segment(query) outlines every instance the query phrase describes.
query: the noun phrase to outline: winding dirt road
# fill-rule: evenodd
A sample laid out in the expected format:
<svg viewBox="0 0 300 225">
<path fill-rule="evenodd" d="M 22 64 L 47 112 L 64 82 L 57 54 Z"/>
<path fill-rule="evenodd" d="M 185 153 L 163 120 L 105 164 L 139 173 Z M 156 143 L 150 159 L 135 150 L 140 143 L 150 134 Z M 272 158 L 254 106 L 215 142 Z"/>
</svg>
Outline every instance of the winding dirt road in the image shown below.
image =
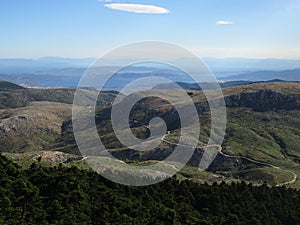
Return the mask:
<svg viewBox="0 0 300 225">
<path fill-rule="evenodd" d="M 218 145 L 208 145 L 203 147 L 204 149 L 204 150 L 211 147 L 215 147 L 218 148 L 218 152 L 223 156 L 229 158 L 241 158 L 253 163 L 260 165 L 266 166 L 283 171 L 289 172 L 289 173 L 293 174 L 293 179 L 289 181 L 282 183 L 277 184 L 276 187 L 281 187 L 287 185 L 293 184 L 297 181 L 298 175 L 295 173 L 289 170 L 283 169 L 277 166 L 267 163 L 258 161 L 247 157 L 241 156 L 229 155 L 224 153 L 222 147 Z M 195 147 L 195 146 L 184 144 L 173 143 L 169 141 L 165 140 L 166 135 L 164 135 L 161 140 L 166 143 L 169 144 L 174 145 L 178 145 L 190 147 Z"/>
</svg>

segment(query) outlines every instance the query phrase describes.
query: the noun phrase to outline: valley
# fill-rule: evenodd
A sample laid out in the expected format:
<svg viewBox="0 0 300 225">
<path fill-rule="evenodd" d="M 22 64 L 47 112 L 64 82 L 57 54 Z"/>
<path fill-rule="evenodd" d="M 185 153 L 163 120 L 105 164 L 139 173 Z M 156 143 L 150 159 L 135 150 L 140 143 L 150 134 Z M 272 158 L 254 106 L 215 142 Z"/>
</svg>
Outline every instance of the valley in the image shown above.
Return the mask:
<svg viewBox="0 0 300 225">
<path fill-rule="evenodd" d="M 192 158 L 186 167 L 175 176 L 179 179 L 191 179 L 198 182 L 230 182 L 242 180 L 259 184 L 266 182 L 270 185 L 300 188 L 300 182 L 297 178 L 300 173 L 300 94 L 300 84 L 295 82 L 264 82 L 223 88 L 224 97 L 227 107 L 227 116 L 228 120 L 225 140 L 222 146 L 207 146 L 210 127 L 210 112 L 202 90 L 187 90 L 194 102 L 198 111 L 201 125 L 201 132 L 198 145 Z M 1 82 L 0 103 L 2 107 L 0 111 L 0 123 L 1 151 L 4 155 L 23 166 L 28 168 L 33 162 L 41 163 L 45 166 L 57 166 L 61 164 L 67 167 L 74 166 L 89 170 L 86 156 L 82 156 L 78 149 L 72 132 L 71 109 L 74 90 L 70 89 L 28 89 L 9 83 Z M 168 131 L 157 148 L 150 151 L 138 152 L 122 145 L 115 136 L 110 122 L 111 104 L 118 92 L 103 92 L 99 97 L 96 112 L 96 121 L 98 133 L 107 149 L 118 159 L 130 164 L 143 165 L 160 161 L 171 154 L 178 141 L 180 130 L 180 123 L 177 116 L 169 102 L 158 98 L 145 99 L 135 105 L 130 120 L 131 130 L 138 138 L 145 139 L 148 135 L 147 125 L 152 117 L 161 116 L 166 122 Z M 210 147 L 219 147 L 219 153 L 214 161 L 206 171 L 198 171 L 199 159 L 205 150 Z M 176 169 L 176 163 L 168 162 L 169 169 Z M 176 90 L 170 92 L 176 99 Z M 110 170 L 119 170 L 111 166 Z"/>
</svg>

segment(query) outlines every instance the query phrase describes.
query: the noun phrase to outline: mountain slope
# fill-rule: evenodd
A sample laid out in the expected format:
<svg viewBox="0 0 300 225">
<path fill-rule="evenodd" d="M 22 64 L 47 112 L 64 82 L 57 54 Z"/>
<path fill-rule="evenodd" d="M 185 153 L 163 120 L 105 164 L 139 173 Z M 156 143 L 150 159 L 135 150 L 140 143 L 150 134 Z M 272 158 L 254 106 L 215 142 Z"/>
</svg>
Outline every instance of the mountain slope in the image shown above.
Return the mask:
<svg viewBox="0 0 300 225">
<path fill-rule="evenodd" d="M 273 83 L 259 83 L 237 86 L 223 89 L 224 96 L 227 107 L 228 120 L 226 136 L 222 147 L 222 151 L 207 171 L 218 180 L 225 180 L 242 179 L 261 183 L 265 181 L 271 184 L 282 184 L 293 180 L 293 174 L 300 174 L 300 83 L 290 82 L 275 82 Z M 71 112 L 67 104 L 44 102 L 33 102 L 24 108 L 8 109 L 0 110 L 2 131 L 1 151 L 10 151 L 51 150 L 74 154 L 79 154 L 72 132 Z M 180 122 L 177 114 L 172 106 L 168 101 L 158 98 L 150 98 L 142 100 L 132 110 L 130 121 L 132 132 L 139 138 L 146 138 L 149 134 L 147 127 L 150 119 L 158 116 L 165 119 L 169 132 L 159 147 L 148 152 L 139 152 L 122 145 L 116 137 L 111 126 L 110 118 L 111 106 L 104 103 L 112 100 L 116 93 L 108 92 L 107 99 L 103 101 L 103 105 L 97 107 L 96 116 L 97 129 L 103 143 L 112 153 L 116 157 L 122 160 L 132 160 L 141 162 L 162 160 L 171 153 L 178 142 L 180 131 Z M 202 91 L 195 90 L 188 90 L 189 95 L 193 98 L 199 113 L 201 125 L 201 135 L 199 139 L 200 143 L 194 157 L 190 160 L 189 165 L 197 167 L 199 163 L 199 158 L 204 150 L 203 146 L 207 141 L 210 130 L 210 111 Z M 295 187 L 300 187 L 300 183 L 298 179 L 288 185 Z M 170 94 L 175 100 L 177 92 L 170 90 Z M 39 138 L 32 139 L 31 132 Z M 26 115 L 37 116 L 30 122 L 32 118 Z M 57 90 L 57 95 L 61 95 L 61 90 Z M 27 145 L 30 139 L 33 145 Z M 61 96 L 65 102 L 68 98 Z M 41 97 L 46 92 L 41 91 Z M 10 148 L 11 143 L 16 143 Z M 56 125 L 50 125 L 56 121 Z M 34 146 L 41 146 L 35 149 Z M 35 95 L 40 96 L 39 92 Z M 25 90 L 19 90 L 21 93 Z"/>
<path fill-rule="evenodd" d="M 0 79 L 0 91 L 14 90 L 19 89 L 24 89 L 24 88 L 20 86 L 13 83 L 8 82 L 4 81 L 1 81 Z"/>
</svg>

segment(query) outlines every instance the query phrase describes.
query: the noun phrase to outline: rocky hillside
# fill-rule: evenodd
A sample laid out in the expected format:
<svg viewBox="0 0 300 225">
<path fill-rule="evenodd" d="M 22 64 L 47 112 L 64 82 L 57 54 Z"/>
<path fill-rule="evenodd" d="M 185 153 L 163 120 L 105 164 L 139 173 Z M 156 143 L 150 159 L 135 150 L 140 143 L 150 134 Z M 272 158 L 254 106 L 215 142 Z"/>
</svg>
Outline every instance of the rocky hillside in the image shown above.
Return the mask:
<svg viewBox="0 0 300 225">
<path fill-rule="evenodd" d="M 241 179 L 259 182 L 267 181 L 272 184 L 278 184 L 287 181 L 293 181 L 290 185 L 300 187 L 300 183 L 296 178 L 294 182 L 294 174 L 300 174 L 300 109 L 299 105 L 300 93 L 300 83 L 275 82 L 273 83 L 263 83 L 237 86 L 223 89 L 225 99 L 227 107 L 228 121 L 226 135 L 222 148 L 222 152 L 208 170 L 219 179 Z M 34 101 L 28 100 L 25 107 L 19 107 L 12 109 L 0 109 L 0 121 L 1 151 L 13 152 L 44 151 L 59 151 L 72 154 L 79 154 L 72 132 L 71 112 L 69 104 L 49 102 L 53 100 L 59 101 L 63 98 L 62 102 L 70 101 L 72 90 L 33 90 L 21 89 L 8 92 L 16 97 L 27 91 L 31 96 L 35 96 Z M 138 137 L 143 139 L 149 137 L 149 130 L 147 126 L 151 118 L 159 116 L 166 121 L 169 133 L 159 147 L 147 152 L 139 152 L 129 149 L 121 144 L 115 136 L 110 121 L 111 106 L 105 103 L 111 102 L 117 93 L 109 92 L 99 99 L 103 106 L 97 108 L 96 121 L 99 135 L 107 148 L 119 159 L 139 161 L 162 160 L 172 152 L 177 143 L 180 132 L 180 123 L 178 115 L 174 108 L 168 101 L 158 98 L 150 98 L 142 100 L 133 108 L 130 118 L 130 122 L 133 133 Z M 206 143 L 210 130 L 210 113 L 208 105 L 202 92 L 195 90 L 188 90 L 188 94 L 192 97 L 197 107 L 201 124 L 201 131 L 200 142 Z M 205 149 L 198 148 L 194 156 L 188 164 L 196 167 L 199 163 L 199 158 Z M 42 100 L 47 96 L 48 101 L 35 102 L 37 100 Z M 176 91 L 170 93 L 176 100 Z M 56 100 L 55 95 L 61 95 Z"/>
<path fill-rule="evenodd" d="M 74 91 L 73 89 L 27 89 L 8 82 L 0 82 L 0 150 L 6 152 L 23 152 L 35 150 L 52 150 L 53 147 L 62 134 L 65 121 L 70 120 L 71 116 L 72 106 Z M 105 105 L 112 101 L 118 93 L 116 92 L 104 92 L 99 95 L 98 105 Z"/>
<path fill-rule="evenodd" d="M 255 92 L 241 93 L 235 95 L 227 96 L 225 99 L 227 107 L 241 107 L 250 108 L 256 111 L 261 112 L 283 110 L 300 110 L 300 94 L 286 94 L 270 90 L 260 90 Z"/>
</svg>

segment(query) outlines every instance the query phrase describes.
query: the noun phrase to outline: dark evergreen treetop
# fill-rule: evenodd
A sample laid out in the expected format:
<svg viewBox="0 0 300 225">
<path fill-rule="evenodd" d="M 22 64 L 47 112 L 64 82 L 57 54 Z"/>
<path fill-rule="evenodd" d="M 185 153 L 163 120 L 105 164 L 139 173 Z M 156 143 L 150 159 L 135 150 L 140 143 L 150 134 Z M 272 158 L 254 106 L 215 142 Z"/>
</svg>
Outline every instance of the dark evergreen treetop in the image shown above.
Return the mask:
<svg viewBox="0 0 300 225">
<path fill-rule="evenodd" d="M 233 183 L 229 185 L 224 183 L 217 185 L 198 184 L 191 181 L 181 181 L 171 179 L 153 186 L 143 187 L 130 187 L 118 185 L 106 180 L 94 172 L 62 167 L 54 168 L 40 166 L 34 163 L 29 170 L 23 170 L 4 157 L 0 155 L 0 171 L 1 175 L 0 182 L 0 224 L 102 224 L 183 224 L 201 224 L 252 224 L 288 225 L 300 224 L 300 192 L 297 190 L 273 187 L 271 188 L 265 185 L 259 186 L 243 183 Z"/>
</svg>

